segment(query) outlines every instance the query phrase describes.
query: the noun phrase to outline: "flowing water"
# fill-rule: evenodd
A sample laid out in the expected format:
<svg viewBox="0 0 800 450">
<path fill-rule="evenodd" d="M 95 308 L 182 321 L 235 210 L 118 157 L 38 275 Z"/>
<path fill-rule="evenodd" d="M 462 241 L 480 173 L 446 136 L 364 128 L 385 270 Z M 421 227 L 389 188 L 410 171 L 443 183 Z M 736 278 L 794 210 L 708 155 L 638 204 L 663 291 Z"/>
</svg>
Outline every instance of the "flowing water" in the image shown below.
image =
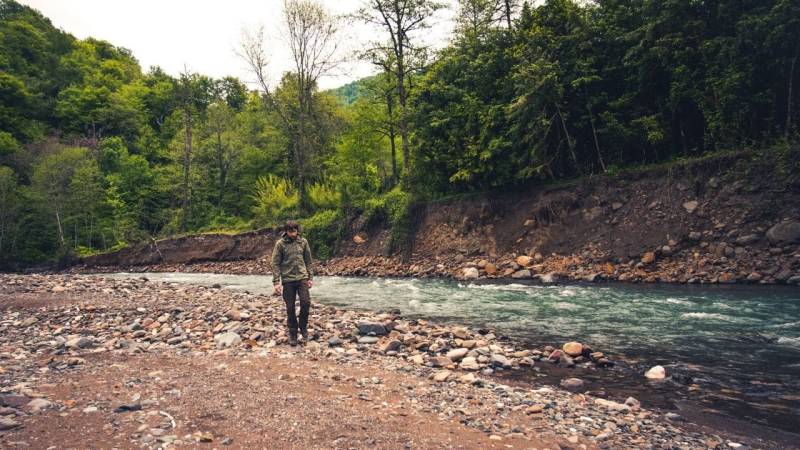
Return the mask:
<svg viewBox="0 0 800 450">
<path fill-rule="evenodd" d="M 611 370 L 560 371 L 555 369 L 531 371 L 529 375 L 556 383 L 561 376 L 578 376 L 589 381 L 590 388 L 605 389 L 620 394 L 631 393 L 653 406 L 674 407 L 689 404 L 696 410 L 717 411 L 727 415 L 795 432 L 800 424 L 800 289 L 757 286 L 723 286 L 589 285 L 476 284 L 444 280 L 317 277 L 311 294 L 316 302 L 347 308 L 379 311 L 398 310 L 406 317 L 495 328 L 498 333 L 539 348 L 548 344 L 556 346 L 571 340 L 580 341 L 623 362 Z M 188 273 L 115 274 L 119 277 L 146 277 L 153 280 L 212 285 L 258 293 L 271 293 L 271 277 L 260 275 L 195 274 Z M 673 379 L 660 383 L 647 382 L 642 373 L 654 364 L 664 365 Z"/>
</svg>

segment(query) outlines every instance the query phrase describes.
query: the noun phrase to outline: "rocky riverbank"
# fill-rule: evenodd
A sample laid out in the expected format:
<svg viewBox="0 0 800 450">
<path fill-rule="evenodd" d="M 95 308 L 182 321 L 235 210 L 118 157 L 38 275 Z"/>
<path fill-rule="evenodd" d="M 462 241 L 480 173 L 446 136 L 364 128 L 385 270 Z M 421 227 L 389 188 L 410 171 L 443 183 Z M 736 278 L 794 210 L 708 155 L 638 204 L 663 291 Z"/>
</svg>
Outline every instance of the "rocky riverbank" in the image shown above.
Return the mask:
<svg viewBox="0 0 800 450">
<path fill-rule="evenodd" d="M 0 398 L 4 446 L 40 446 L 52 442 L 78 442 L 84 436 L 125 447 L 177 447 L 201 444 L 242 446 L 319 447 L 507 448 L 730 448 L 783 446 L 754 438 L 728 435 L 684 422 L 678 415 L 650 410 L 632 398 L 600 398 L 583 391 L 580 380 L 565 378 L 560 387 L 505 382 L 496 374 L 542 364 L 605 366 L 614 362 L 579 343 L 567 343 L 561 348 L 524 348 L 499 338 L 491 329 L 476 330 L 405 319 L 394 312 L 366 313 L 315 305 L 311 319 L 311 340 L 297 349 L 286 345 L 283 302 L 274 297 L 137 279 L 121 280 L 85 275 L 0 275 Z M 63 428 L 47 426 L 54 423 L 71 424 Z"/>
</svg>

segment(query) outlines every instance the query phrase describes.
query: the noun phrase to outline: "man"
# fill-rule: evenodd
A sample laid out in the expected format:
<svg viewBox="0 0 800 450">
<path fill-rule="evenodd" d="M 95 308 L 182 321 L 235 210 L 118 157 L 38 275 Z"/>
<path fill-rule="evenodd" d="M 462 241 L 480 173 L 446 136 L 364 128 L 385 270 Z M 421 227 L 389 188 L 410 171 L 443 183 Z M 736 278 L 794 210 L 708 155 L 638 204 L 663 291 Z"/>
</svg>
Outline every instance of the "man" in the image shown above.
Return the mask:
<svg viewBox="0 0 800 450">
<path fill-rule="evenodd" d="M 308 333 L 307 329 L 310 304 L 310 290 L 312 286 L 311 253 L 307 240 L 299 235 L 300 227 L 296 221 L 290 220 L 285 223 L 283 235 L 275 244 L 272 256 L 273 285 L 275 294 L 282 294 L 287 310 L 287 322 L 289 330 L 289 343 L 293 346 L 297 345 L 298 329 L 298 321 L 295 309 L 296 296 L 300 301 L 299 329 L 304 341 L 308 341 Z"/>
</svg>

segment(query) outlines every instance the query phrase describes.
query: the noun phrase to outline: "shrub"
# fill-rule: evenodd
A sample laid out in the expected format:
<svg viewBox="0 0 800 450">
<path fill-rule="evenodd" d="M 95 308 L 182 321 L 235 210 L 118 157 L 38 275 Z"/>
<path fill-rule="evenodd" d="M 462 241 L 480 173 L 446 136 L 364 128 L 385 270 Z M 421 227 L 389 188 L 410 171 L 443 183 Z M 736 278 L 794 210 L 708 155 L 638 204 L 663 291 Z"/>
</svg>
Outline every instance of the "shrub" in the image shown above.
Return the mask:
<svg viewBox="0 0 800 450">
<path fill-rule="evenodd" d="M 308 187 L 308 193 L 309 199 L 316 210 L 336 209 L 340 205 L 342 196 L 333 186 L 321 183 L 315 183 Z"/>
<path fill-rule="evenodd" d="M 325 210 L 319 212 L 308 218 L 301 220 L 304 235 L 308 238 L 313 253 L 316 258 L 324 260 L 329 258 L 332 254 L 336 243 L 343 235 L 345 227 L 341 216 L 336 210 Z"/>
<path fill-rule="evenodd" d="M 289 217 L 295 215 L 299 200 L 299 196 L 296 189 L 286 179 L 270 174 L 271 175 L 259 177 L 256 183 L 255 193 L 253 196 L 255 204 L 252 209 L 257 223 L 263 225 L 274 225 L 279 221 Z"/>
</svg>

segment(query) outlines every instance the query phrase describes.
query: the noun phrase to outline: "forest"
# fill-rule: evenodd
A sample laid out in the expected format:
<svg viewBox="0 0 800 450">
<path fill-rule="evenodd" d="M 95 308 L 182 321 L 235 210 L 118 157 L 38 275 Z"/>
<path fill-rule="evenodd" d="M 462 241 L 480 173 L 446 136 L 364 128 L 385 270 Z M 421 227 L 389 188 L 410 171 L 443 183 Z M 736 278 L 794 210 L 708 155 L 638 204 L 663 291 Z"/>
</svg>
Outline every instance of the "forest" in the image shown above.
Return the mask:
<svg viewBox="0 0 800 450">
<path fill-rule="evenodd" d="M 495 0 L 459 0 L 450 6 L 431 0 L 367 0 L 348 17 L 335 17 L 313 0 L 286 0 L 283 12 L 295 69 L 281 74 L 279 83 L 269 83 L 268 47 L 258 29 L 245 35 L 239 51 L 254 79 L 214 78 L 188 70 L 173 76 L 158 67 L 142 68 L 131 51 L 98 39 L 77 39 L 35 10 L 11 0 L 0 0 L 0 270 L 71 261 L 77 258 L 167 236 L 207 232 L 233 232 L 275 225 L 288 218 L 299 218 L 320 259 L 330 256 L 349 221 L 356 217 L 391 227 L 399 246 L 413 205 L 454 194 L 511 190 L 721 152 L 748 149 L 760 157 L 797 164 L 800 87 L 800 3 L 796 0 L 548 0 L 534 4 Z M 320 90 L 318 81 L 332 70 L 337 32 L 346 20 L 374 24 L 381 32 L 357 56 L 374 64 L 376 74 L 334 90 Z M 445 48 L 433 52 L 421 38 L 441 8 L 455 9 L 455 27 Z"/>
</svg>

